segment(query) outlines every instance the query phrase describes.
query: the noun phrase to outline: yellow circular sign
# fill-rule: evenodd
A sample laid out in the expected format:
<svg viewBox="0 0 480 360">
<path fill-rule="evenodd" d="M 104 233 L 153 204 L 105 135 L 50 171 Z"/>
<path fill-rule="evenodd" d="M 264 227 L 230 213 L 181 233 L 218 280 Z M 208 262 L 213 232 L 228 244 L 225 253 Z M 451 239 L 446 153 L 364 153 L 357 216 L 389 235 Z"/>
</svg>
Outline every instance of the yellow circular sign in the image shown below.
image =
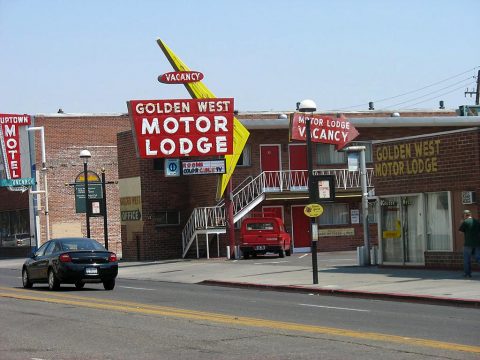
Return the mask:
<svg viewBox="0 0 480 360">
<path fill-rule="evenodd" d="M 310 204 L 304 207 L 304 214 L 309 217 L 316 217 L 320 216 L 323 212 L 324 210 L 322 206 L 318 204 Z"/>
</svg>

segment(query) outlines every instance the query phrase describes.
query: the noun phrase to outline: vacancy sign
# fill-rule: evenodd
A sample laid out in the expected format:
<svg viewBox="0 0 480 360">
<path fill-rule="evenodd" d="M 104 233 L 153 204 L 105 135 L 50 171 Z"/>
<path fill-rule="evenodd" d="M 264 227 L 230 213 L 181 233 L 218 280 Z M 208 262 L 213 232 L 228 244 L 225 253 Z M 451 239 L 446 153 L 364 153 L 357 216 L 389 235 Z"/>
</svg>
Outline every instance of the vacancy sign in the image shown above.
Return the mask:
<svg viewBox="0 0 480 360">
<path fill-rule="evenodd" d="M 306 141 L 306 121 L 308 117 L 310 119 L 311 141 L 321 143 L 332 144 L 336 146 L 336 150 L 340 150 L 359 135 L 358 131 L 355 128 L 345 117 L 336 118 L 338 117 L 312 114 L 295 113 L 292 120 L 290 130 L 290 135 L 292 140 Z"/>
<path fill-rule="evenodd" d="M 177 158 L 189 156 L 214 156 L 231 155 L 233 151 L 233 134 L 234 98 L 213 98 L 211 99 L 184 99 L 162 100 L 133 100 L 128 102 L 128 107 L 139 155 L 142 158 Z"/>
</svg>

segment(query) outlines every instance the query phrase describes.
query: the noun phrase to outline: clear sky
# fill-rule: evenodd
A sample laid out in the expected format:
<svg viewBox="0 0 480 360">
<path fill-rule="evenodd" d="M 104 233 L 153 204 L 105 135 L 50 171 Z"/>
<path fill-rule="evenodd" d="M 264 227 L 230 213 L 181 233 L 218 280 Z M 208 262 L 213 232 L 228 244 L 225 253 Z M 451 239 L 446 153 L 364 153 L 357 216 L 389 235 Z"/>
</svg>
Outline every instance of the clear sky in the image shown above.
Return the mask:
<svg viewBox="0 0 480 360">
<path fill-rule="evenodd" d="M 296 102 L 306 98 L 314 99 L 319 110 L 368 110 L 368 101 L 375 101 L 375 109 L 436 109 L 440 100 L 444 100 L 446 108 L 455 109 L 460 105 L 474 104 L 474 98 L 464 96 L 465 89 L 474 90 L 480 63 L 479 24 L 480 0 L 298 0 L 240 0 L 234 1 L 196 0 L 0 0 L 0 113 L 50 114 L 61 108 L 67 113 L 126 113 L 126 100 L 190 98 L 183 85 L 167 85 L 157 82 L 157 76 L 173 70 L 155 41 L 160 37 L 193 70 L 201 71 L 205 75 L 204 82 L 217 97 L 234 97 L 239 111 L 294 111 Z"/>
</svg>

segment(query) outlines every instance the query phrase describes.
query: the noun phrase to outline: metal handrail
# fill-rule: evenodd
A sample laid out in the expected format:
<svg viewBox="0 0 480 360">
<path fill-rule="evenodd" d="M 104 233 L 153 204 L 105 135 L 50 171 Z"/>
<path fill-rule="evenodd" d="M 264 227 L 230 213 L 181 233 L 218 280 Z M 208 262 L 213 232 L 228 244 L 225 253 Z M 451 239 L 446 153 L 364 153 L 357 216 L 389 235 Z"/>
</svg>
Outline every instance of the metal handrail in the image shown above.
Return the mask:
<svg viewBox="0 0 480 360">
<path fill-rule="evenodd" d="M 266 192 L 305 191 L 308 189 L 308 170 L 282 170 L 280 171 L 264 171 L 254 178 L 248 177 L 252 180 L 241 187 L 240 186 L 246 182 L 245 180 L 236 187 L 232 198 L 234 210 L 234 217 L 250 204 L 261 196 Z M 194 209 L 182 232 L 182 242 L 184 253 L 187 246 L 189 246 L 196 231 L 222 228 L 226 226 L 225 204 L 221 201 L 217 206 L 209 207 L 200 207 Z M 345 190 L 348 189 L 361 188 L 360 180 L 361 176 L 360 171 L 350 171 L 347 169 L 318 169 L 313 171 L 313 175 L 334 175 L 336 180 L 336 188 Z M 367 187 L 373 187 L 373 182 L 374 168 L 367 168 Z"/>
</svg>

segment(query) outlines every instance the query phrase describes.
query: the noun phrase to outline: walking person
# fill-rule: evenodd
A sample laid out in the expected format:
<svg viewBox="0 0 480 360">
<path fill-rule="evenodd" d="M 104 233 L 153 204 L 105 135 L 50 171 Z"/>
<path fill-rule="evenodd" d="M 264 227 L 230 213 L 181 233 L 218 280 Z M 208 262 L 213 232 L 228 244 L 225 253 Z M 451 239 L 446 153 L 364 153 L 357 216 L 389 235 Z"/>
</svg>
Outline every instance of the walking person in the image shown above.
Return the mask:
<svg viewBox="0 0 480 360">
<path fill-rule="evenodd" d="M 464 219 L 458 230 L 464 233 L 464 246 L 463 250 L 464 266 L 464 272 L 463 276 L 466 277 L 471 278 L 471 256 L 474 255 L 476 259 L 477 263 L 480 263 L 480 222 L 472 217 L 470 210 L 464 210 L 463 215 Z"/>
</svg>

